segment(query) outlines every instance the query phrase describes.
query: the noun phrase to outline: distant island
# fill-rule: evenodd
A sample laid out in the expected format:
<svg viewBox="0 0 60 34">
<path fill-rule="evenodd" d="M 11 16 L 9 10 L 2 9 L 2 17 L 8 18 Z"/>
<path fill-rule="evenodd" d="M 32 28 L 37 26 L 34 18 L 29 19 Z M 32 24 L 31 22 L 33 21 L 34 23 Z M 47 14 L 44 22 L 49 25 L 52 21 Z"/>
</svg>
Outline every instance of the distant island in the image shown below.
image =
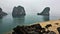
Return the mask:
<svg viewBox="0 0 60 34">
<path fill-rule="evenodd" d="M 51 8 L 47 7 L 40 13 L 37 13 L 37 15 L 44 15 L 49 16 L 49 13 L 50 9 Z"/>
<path fill-rule="evenodd" d="M 4 12 L 3 12 L 1 8 L 0 9 L 0 17 L 2 17 L 6 15 L 8 14 Z"/>
<path fill-rule="evenodd" d="M 16 7 L 13 8 L 12 16 L 15 17 L 25 16 L 26 15 L 24 7 L 20 6 Z"/>
</svg>

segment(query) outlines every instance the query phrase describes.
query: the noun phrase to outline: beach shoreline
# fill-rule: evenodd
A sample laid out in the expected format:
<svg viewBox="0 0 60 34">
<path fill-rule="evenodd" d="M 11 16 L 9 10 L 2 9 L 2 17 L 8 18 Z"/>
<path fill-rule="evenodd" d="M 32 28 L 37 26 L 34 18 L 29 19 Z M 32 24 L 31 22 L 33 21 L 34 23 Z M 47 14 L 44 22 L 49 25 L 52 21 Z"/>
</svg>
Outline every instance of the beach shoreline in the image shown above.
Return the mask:
<svg viewBox="0 0 60 34">
<path fill-rule="evenodd" d="M 29 25 L 40 24 L 44 29 L 47 24 L 51 24 L 53 26 L 48 28 L 50 31 L 53 31 L 57 34 L 59 34 L 57 30 L 58 27 L 60 27 L 60 20 L 49 20 L 51 21 L 40 22 L 28 25 L 31 26 Z M 10 30 L 12 31 L 5 33 L 8 34 L 12 34 L 13 30 Z M 58 23 L 58 25 L 55 24 Z"/>
</svg>

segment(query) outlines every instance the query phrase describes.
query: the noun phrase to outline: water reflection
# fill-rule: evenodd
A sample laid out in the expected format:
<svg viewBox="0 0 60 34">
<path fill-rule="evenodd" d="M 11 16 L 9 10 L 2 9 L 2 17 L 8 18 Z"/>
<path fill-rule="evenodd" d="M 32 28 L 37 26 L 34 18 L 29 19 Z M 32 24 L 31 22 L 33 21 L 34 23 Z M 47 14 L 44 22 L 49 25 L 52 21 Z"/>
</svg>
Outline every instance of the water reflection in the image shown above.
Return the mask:
<svg viewBox="0 0 60 34">
<path fill-rule="evenodd" d="M 13 17 L 13 23 L 20 25 L 21 23 L 21 25 L 24 24 L 25 18 L 25 16 L 21 16 L 19 17 Z"/>
<path fill-rule="evenodd" d="M 12 15 L 8 15 L 6 16 L 1 19 L 0 20 L 1 24 L 0 22 L 0 28 L 1 26 L 0 30 L 0 34 L 5 33 L 3 32 L 7 32 L 13 29 L 15 26 L 20 25 L 26 25 L 29 24 L 27 25 L 31 24 L 44 21 L 48 21 L 49 20 L 49 16 L 45 16 L 39 15 L 41 16 L 35 15 L 31 15 L 21 16 L 17 17 L 16 15 L 16 17 L 12 17 Z"/>
<path fill-rule="evenodd" d="M 1 20 L 3 17 L 0 17 Z"/>
<path fill-rule="evenodd" d="M 49 19 L 50 21 L 49 16 L 43 16 L 43 20 L 45 21 L 49 21 Z"/>
<path fill-rule="evenodd" d="M 2 22 L 2 17 L 0 17 L 0 34 L 1 34 L 2 30 L 2 24 L 3 20 Z"/>
<path fill-rule="evenodd" d="M 0 18 L 0 26 L 2 23 L 2 18 Z"/>
<path fill-rule="evenodd" d="M 0 17 L 0 25 L 2 22 L 2 18 L 4 17 Z"/>
</svg>

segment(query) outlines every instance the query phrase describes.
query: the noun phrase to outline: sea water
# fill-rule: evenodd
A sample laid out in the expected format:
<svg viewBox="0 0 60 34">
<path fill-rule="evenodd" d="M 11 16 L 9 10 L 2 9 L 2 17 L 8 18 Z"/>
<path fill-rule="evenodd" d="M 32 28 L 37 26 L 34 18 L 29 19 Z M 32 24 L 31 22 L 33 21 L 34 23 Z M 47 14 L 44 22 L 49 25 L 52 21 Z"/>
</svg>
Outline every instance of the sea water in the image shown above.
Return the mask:
<svg viewBox="0 0 60 34">
<path fill-rule="evenodd" d="M 59 17 L 55 16 L 48 16 L 36 15 L 38 14 L 34 15 L 28 15 L 20 17 L 13 17 L 10 13 L 10 15 L 5 16 L 1 18 L 0 19 L 0 34 L 3 34 L 10 31 L 15 27 L 18 25 L 22 26 L 23 25 L 29 25 L 35 23 L 46 21 L 53 20 L 55 20 Z"/>
</svg>

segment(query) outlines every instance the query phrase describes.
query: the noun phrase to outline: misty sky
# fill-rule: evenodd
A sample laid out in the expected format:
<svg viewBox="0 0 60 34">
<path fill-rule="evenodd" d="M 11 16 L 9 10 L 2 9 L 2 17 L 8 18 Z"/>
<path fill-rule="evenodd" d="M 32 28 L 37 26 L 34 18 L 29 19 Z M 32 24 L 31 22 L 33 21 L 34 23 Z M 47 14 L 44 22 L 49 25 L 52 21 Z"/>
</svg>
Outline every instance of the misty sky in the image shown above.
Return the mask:
<svg viewBox="0 0 60 34">
<path fill-rule="evenodd" d="M 12 13 L 13 7 L 16 6 L 20 5 L 24 7 L 27 14 L 32 14 L 40 12 L 46 7 L 50 7 L 51 8 L 50 13 L 53 14 L 60 14 L 60 0 L 0 0 L 0 6 L 3 10 L 4 12 L 8 13 Z"/>
</svg>

